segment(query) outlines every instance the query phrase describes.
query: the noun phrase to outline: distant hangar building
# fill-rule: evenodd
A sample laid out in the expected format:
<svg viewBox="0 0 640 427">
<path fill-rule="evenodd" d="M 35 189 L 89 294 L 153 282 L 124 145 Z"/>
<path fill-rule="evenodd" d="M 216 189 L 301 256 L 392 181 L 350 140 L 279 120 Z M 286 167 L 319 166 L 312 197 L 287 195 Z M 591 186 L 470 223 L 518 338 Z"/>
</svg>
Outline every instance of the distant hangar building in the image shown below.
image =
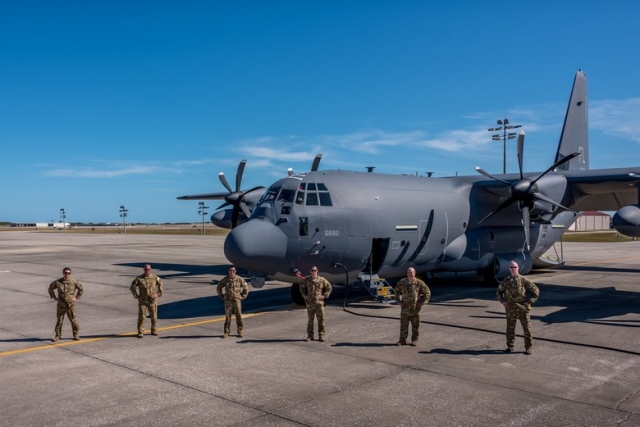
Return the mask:
<svg viewBox="0 0 640 427">
<path fill-rule="evenodd" d="M 612 216 L 600 211 L 584 211 L 569 228 L 570 231 L 591 231 L 610 230 L 611 226 Z"/>
</svg>

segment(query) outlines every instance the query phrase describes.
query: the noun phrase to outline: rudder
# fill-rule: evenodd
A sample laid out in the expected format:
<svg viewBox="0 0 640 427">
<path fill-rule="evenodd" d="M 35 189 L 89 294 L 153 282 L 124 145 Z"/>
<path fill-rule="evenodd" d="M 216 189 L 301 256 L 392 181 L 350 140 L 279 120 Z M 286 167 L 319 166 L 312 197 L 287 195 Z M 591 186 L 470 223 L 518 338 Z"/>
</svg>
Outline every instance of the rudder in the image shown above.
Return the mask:
<svg viewBox="0 0 640 427">
<path fill-rule="evenodd" d="M 558 167 L 558 170 L 589 170 L 588 114 L 587 77 L 580 69 L 576 74 L 568 106 L 555 160 L 556 162 L 569 155 L 578 151 L 581 155 Z"/>
</svg>

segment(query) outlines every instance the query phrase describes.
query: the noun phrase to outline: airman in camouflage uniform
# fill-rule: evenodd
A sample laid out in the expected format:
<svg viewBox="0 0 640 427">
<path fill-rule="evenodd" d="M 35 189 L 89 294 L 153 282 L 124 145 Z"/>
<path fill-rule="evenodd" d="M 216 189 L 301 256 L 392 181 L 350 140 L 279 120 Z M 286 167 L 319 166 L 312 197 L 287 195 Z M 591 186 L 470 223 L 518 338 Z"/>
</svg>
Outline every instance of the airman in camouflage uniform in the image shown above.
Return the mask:
<svg viewBox="0 0 640 427">
<path fill-rule="evenodd" d="M 66 266 L 63 270 L 63 277 L 53 282 L 49 285 L 48 292 L 51 298 L 57 301 L 57 322 L 55 328 L 55 335 L 52 341 L 54 342 L 60 340 L 63 321 L 66 314 L 72 324 L 73 340 L 79 340 L 79 325 L 77 321 L 75 310 L 75 302 L 83 295 L 83 288 L 81 284 L 71 277 L 71 269 Z M 55 292 L 57 289 L 57 297 Z"/>
<path fill-rule="evenodd" d="M 130 287 L 130 291 L 137 300 L 139 304 L 137 328 L 138 332 L 138 338 L 143 338 L 145 330 L 144 326 L 147 310 L 151 318 L 151 334 L 157 336 L 157 300 L 163 295 L 163 283 L 157 275 L 151 273 L 151 266 L 147 263 L 144 267 L 144 273 L 136 277 L 133 281 Z"/>
<path fill-rule="evenodd" d="M 223 339 L 228 337 L 230 332 L 231 317 L 234 312 L 237 326 L 238 337 L 243 337 L 243 325 L 241 305 L 241 301 L 247 298 L 249 289 L 246 282 L 243 278 L 236 275 L 236 266 L 230 266 L 228 270 L 228 275 L 221 280 L 217 286 L 217 293 L 220 298 L 224 300 L 225 308 L 225 318 Z"/>
<path fill-rule="evenodd" d="M 406 345 L 408 336 L 408 328 L 410 322 L 412 326 L 412 332 L 411 345 L 416 347 L 419 337 L 420 313 L 422 305 L 429 302 L 431 295 L 430 289 L 423 281 L 415 277 L 415 269 L 411 266 L 407 271 L 407 277 L 400 280 L 394 288 L 395 297 L 397 302 L 401 307 L 400 339 L 396 344 L 397 346 Z"/>
<path fill-rule="evenodd" d="M 306 341 L 310 341 L 314 339 L 314 319 L 317 318 L 319 337 L 319 342 L 325 342 L 326 338 L 325 318 L 324 311 L 325 300 L 328 298 L 332 290 L 331 284 L 324 278 L 318 275 L 318 268 L 314 265 L 310 270 L 310 275 L 305 277 L 300 284 L 300 292 L 305 300 L 308 314 L 307 337 Z"/>
<path fill-rule="evenodd" d="M 525 344 L 525 354 L 529 355 L 532 354 L 532 337 L 530 323 L 530 312 L 531 306 L 538 298 L 539 294 L 539 290 L 535 284 L 523 276 L 519 275 L 519 266 L 514 260 L 510 264 L 510 276 L 504 279 L 499 285 L 497 291 L 498 300 L 505 306 L 507 326 L 506 331 L 507 345 L 505 352 L 512 352 L 514 347 L 515 337 L 516 320 L 519 319 L 523 329 Z"/>
</svg>

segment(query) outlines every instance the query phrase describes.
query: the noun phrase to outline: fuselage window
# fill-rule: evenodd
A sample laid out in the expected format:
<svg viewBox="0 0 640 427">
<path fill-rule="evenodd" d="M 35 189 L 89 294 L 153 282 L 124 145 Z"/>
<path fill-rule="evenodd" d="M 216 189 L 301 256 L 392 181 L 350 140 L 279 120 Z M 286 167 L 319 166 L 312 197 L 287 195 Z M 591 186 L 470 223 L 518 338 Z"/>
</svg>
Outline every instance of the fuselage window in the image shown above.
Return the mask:
<svg viewBox="0 0 640 427">
<path fill-rule="evenodd" d="M 306 217 L 300 217 L 299 220 L 299 235 L 302 236 L 307 236 L 308 234 L 308 218 Z"/>
<path fill-rule="evenodd" d="M 328 191 L 327 187 L 322 183 L 318 183 L 317 186 L 318 190 L 321 191 Z"/>
<path fill-rule="evenodd" d="M 306 183 L 300 183 L 299 187 L 298 188 L 299 190 L 303 190 L 304 192 L 306 185 Z"/>
<path fill-rule="evenodd" d="M 302 191 L 298 191 L 295 201 L 296 204 L 302 205 L 304 202 L 304 197 L 305 193 Z"/>
<path fill-rule="evenodd" d="M 316 191 L 316 184 L 314 183 L 308 183 L 307 186 L 307 190 L 310 191 Z"/>
</svg>

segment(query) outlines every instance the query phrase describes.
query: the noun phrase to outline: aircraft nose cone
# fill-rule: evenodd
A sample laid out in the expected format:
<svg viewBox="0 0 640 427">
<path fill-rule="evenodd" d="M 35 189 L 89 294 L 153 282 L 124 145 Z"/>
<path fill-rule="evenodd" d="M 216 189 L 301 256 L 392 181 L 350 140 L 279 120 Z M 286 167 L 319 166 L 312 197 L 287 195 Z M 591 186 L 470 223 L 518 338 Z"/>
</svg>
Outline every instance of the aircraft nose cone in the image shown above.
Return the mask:
<svg viewBox="0 0 640 427">
<path fill-rule="evenodd" d="M 269 221 L 257 219 L 253 219 L 233 229 L 226 238 L 224 245 L 224 249 L 225 255 L 230 262 L 242 268 L 253 271 L 260 271 L 269 274 L 276 274 L 278 265 L 285 256 L 287 247 L 287 237 L 283 232 Z"/>
</svg>

